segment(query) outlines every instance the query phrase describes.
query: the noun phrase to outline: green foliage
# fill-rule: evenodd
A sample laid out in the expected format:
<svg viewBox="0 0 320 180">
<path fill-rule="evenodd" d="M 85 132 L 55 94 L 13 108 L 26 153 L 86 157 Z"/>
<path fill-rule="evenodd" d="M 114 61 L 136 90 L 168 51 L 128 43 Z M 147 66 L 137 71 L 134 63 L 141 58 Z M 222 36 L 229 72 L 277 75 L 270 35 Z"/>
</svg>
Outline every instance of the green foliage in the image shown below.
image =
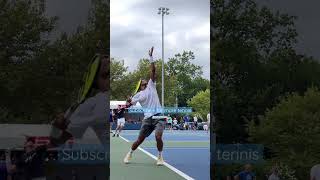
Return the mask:
<svg viewBox="0 0 320 180">
<path fill-rule="evenodd" d="M 295 171 L 291 169 L 288 165 L 282 164 L 280 164 L 278 168 L 279 178 L 281 179 L 294 180 L 298 180 L 295 175 Z"/>
<path fill-rule="evenodd" d="M 1 101 L 0 108 L 3 113 L 0 120 L 1 122 L 20 123 L 48 123 L 56 113 L 63 111 L 72 104 L 76 100 L 78 91 L 82 83 L 83 76 L 91 59 L 96 52 L 96 46 L 97 40 L 101 40 L 105 46 L 109 44 L 109 9 L 105 0 L 97 0 L 93 4 L 87 26 L 81 28 L 79 27 L 77 32 L 69 35 L 62 33 L 60 37 L 49 42 L 46 38 L 55 27 L 56 17 L 48 18 L 43 10 L 38 8 L 40 1 L 34 1 L 30 4 L 25 1 L 16 1 L 14 5 L 9 1 L 1 0 L 1 4 L 0 23 L 3 24 L 0 34 L 1 43 L 0 58 L 0 95 Z"/>
<path fill-rule="evenodd" d="M 213 70 L 212 85 L 214 104 L 214 111 L 217 122 L 217 134 L 218 140 L 225 143 L 240 142 L 246 142 L 248 137 L 246 130 L 247 122 L 251 120 L 259 121 L 258 116 L 264 114 L 266 108 L 270 108 L 279 102 L 279 98 L 287 93 L 295 92 L 302 93 L 310 86 L 320 86 L 319 76 L 320 74 L 320 64 L 315 60 L 306 56 L 297 54 L 292 48 L 296 40 L 297 34 L 294 25 L 295 17 L 277 12 L 274 13 L 265 7 L 260 8 L 253 0 L 234 0 L 230 1 L 218 0 L 212 0 L 211 3 L 212 12 L 211 17 L 214 30 L 211 41 L 212 42 L 211 55 L 212 60 L 211 65 Z"/>
<path fill-rule="evenodd" d="M 175 86 L 173 90 L 172 91 L 176 93 L 178 97 L 178 106 L 183 107 L 187 105 L 187 101 L 191 98 L 199 91 L 207 89 L 209 85 L 209 81 L 204 80 L 201 76 L 203 73 L 201 67 L 196 65 L 191 62 L 195 60 L 195 56 L 193 52 L 189 51 L 184 51 L 182 54 L 178 53 L 173 58 L 169 58 L 169 61 L 165 64 L 167 64 L 166 69 L 168 76 L 171 76 L 175 78 Z"/>
<path fill-rule="evenodd" d="M 165 69 L 164 80 L 165 89 L 164 93 L 165 99 L 165 106 L 174 107 L 178 101 L 178 106 L 187 106 L 187 101 L 199 92 L 209 88 L 209 81 L 201 77 L 202 73 L 201 67 L 194 64 L 191 61 L 195 59 L 194 53 L 185 51 L 181 54 L 177 54 L 167 62 L 164 65 Z M 113 59 L 112 58 L 111 67 L 111 100 L 123 100 L 129 95 L 131 95 L 132 91 L 135 87 L 136 83 L 141 79 L 149 80 L 150 76 L 150 64 L 149 60 L 145 59 L 141 59 L 138 64 L 136 69 L 132 72 L 127 72 L 127 67 L 124 67 L 123 62 Z M 162 64 L 160 60 L 155 61 L 156 71 L 156 85 L 157 91 L 161 101 L 161 76 Z M 119 77 L 118 79 L 115 77 Z"/>
<path fill-rule="evenodd" d="M 49 18 L 45 16 L 45 12 L 41 10 L 34 10 L 40 5 L 41 1 L 36 1 L 31 4 L 26 1 L 22 0 L 17 0 L 13 3 L 7 0 L 0 0 L 0 22 L 1 26 L 0 35 L 0 65 L 4 66 L 5 65 L 16 63 L 22 63 L 32 58 L 42 51 L 48 43 L 48 41 L 41 37 L 51 32 L 56 24 L 57 17 L 53 17 Z"/>
<path fill-rule="evenodd" d="M 201 119 L 206 120 L 206 116 L 210 111 L 210 93 L 209 89 L 204 90 L 206 91 L 201 91 L 199 92 L 187 102 L 188 106 L 193 108 L 195 112 L 195 114 L 199 116 Z"/>
<path fill-rule="evenodd" d="M 227 41 L 231 40 L 234 46 L 242 45 L 241 47 L 245 46 L 248 48 L 252 48 L 258 50 L 264 54 L 269 54 L 278 49 L 291 49 L 292 45 L 296 42 L 297 33 L 294 24 L 296 17 L 286 14 L 282 14 L 278 11 L 274 13 L 266 7 L 259 8 L 257 4 L 254 0 L 232 0 L 228 1 L 224 0 L 211 0 L 212 15 L 211 16 L 213 29 L 215 29 L 214 40 L 221 40 L 223 39 Z"/>
<path fill-rule="evenodd" d="M 110 97 L 111 100 L 125 100 L 130 93 L 132 93 L 133 83 L 130 82 L 134 82 L 129 79 L 129 75 L 127 71 L 128 69 L 129 68 L 124 66 L 124 61 L 119 61 L 112 58 L 110 64 L 110 86 L 111 90 Z"/>
<path fill-rule="evenodd" d="M 320 61 L 306 55 L 300 55 L 294 50 L 297 34 L 295 27 L 295 21 L 296 17 L 278 12 L 274 12 L 267 8 L 258 6 L 256 2 L 252 0 L 211 0 L 211 25 L 213 29 L 211 36 L 211 67 L 213 72 L 211 78 L 212 83 L 211 87 L 214 113 L 216 120 L 216 135 L 218 143 L 243 143 L 252 142 L 262 144 L 270 151 L 266 153 L 268 159 L 261 171 L 265 171 L 275 163 L 288 165 L 288 172 L 293 170 L 298 179 L 305 179 L 311 167 L 319 161 L 319 145 L 316 141 L 319 130 L 316 124 L 319 124 L 319 113 L 315 110 L 319 108 L 319 93 L 316 88 L 320 88 Z M 311 87 L 315 88 L 307 91 Z M 287 175 L 284 179 L 288 179 Z"/>
<path fill-rule="evenodd" d="M 259 123 L 257 124 L 252 121 L 249 126 L 250 140 L 253 142 L 260 143 L 269 148 L 275 154 L 272 158 L 273 161 L 288 164 L 290 168 L 296 169 L 296 175 L 302 179 L 308 175 L 310 168 L 320 160 L 320 143 L 316 140 L 320 138 L 319 130 L 320 130 L 319 124 L 320 122 L 320 91 L 315 88 L 309 88 L 303 96 L 293 93 L 282 99 L 279 104 L 267 111 L 265 115 L 260 117 Z"/>
</svg>

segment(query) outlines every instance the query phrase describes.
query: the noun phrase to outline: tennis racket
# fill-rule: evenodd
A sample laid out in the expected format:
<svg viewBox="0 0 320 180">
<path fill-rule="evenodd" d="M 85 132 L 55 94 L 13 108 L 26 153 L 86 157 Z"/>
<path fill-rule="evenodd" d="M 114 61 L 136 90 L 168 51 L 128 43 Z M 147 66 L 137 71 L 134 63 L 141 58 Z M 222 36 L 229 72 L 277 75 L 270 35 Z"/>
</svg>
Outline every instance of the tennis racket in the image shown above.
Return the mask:
<svg viewBox="0 0 320 180">
<path fill-rule="evenodd" d="M 87 70 L 83 77 L 83 86 L 79 89 L 76 103 L 71 106 L 64 114 L 60 114 L 53 120 L 51 129 L 50 136 L 52 140 L 56 140 L 60 143 L 58 140 L 62 135 L 67 128 L 70 122 L 70 120 L 69 120 L 71 116 L 80 104 L 84 102 L 88 97 L 93 87 L 94 82 L 99 71 L 99 69 L 101 62 L 101 54 L 102 53 L 97 53 L 92 59 L 89 65 L 88 66 Z M 99 41 L 97 45 L 97 48 L 102 52 L 103 47 L 102 46 L 101 41 Z"/>
<path fill-rule="evenodd" d="M 137 93 L 140 87 L 141 83 L 142 80 L 140 79 L 136 85 L 136 86 L 132 94 L 132 97 Z"/>
<path fill-rule="evenodd" d="M 97 51 L 100 51 L 100 53 L 95 54 L 88 66 L 87 69 L 87 70 L 83 77 L 83 86 L 79 89 L 78 93 L 78 97 L 76 103 L 70 107 L 65 116 L 66 119 L 70 119 L 69 118 L 74 111 L 75 111 L 77 107 L 87 99 L 93 86 L 95 79 L 99 71 L 100 66 L 101 62 L 101 54 L 103 54 L 103 49 L 104 49 L 101 41 L 98 41 L 97 46 L 96 44 Z"/>
</svg>

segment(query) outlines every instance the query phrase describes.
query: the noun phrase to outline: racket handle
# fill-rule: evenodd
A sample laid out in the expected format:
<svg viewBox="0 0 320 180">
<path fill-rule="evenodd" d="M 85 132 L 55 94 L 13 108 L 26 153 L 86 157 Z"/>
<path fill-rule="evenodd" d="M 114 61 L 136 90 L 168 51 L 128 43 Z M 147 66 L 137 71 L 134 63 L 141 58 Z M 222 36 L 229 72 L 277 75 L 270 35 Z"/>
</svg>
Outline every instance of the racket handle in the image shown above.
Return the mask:
<svg viewBox="0 0 320 180">
<path fill-rule="evenodd" d="M 60 138 L 63 133 L 63 131 L 62 130 L 58 128 L 53 125 L 52 126 L 50 133 L 50 137 L 55 138 L 53 139 L 57 139 Z"/>
</svg>

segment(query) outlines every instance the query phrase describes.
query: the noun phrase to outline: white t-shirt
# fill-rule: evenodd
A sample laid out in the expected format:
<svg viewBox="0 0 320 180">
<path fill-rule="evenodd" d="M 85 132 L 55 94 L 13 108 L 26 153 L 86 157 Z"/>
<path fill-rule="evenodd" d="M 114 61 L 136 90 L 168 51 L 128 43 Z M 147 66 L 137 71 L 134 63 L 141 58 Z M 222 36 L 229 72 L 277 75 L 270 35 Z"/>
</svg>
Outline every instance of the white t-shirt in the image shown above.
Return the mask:
<svg viewBox="0 0 320 180">
<path fill-rule="evenodd" d="M 312 180 L 320 180 L 320 164 L 318 164 L 316 165 L 311 168 L 310 175 Z M 312 179 L 313 178 L 315 179 Z"/>
<path fill-rule="evenodd" d="M 174 119 L 173 122 L 174 125 L 177 125 L 178 122 L 177 119 Z"/>
<path fill-rule="evenodd" d="M 198 120 L 196 116 L 194 116 L 194 122 L 197 122 Z"/>
<path fill-rule="evenodd" d="M 67 130 L 69 132 L 73 135 L 73 137 L 77 139 L 81 139 L 88 127 L 90 127 L 94 130 L 96 134 L 99 139 L 100 143 L 107 144 L 107 120 L 109 117 L 109 101 L 108 97 L 107 92 L 99 92 L 94 96 L 89 98 L 82 103 L 77 108 L 70 117 L 70 123 Z"/>
<path fill-rule="evenodd" d="M 210 113 L 208 113 L 207 116 L 207 122 L 210 123 Z"/>
<path fill-rule="evenodd" d="M 138 101 L 142 107 L 143 108 L 151 111 L 153 112 L 144 112 L 144 119 L 146 119 L 158 113 L 162 113 L 158 111 L 161 107 L 158 95 L 156 88 L 155 82 L 152 81 L 152 79 L 150 79 L 147 85 L 146 89 L 143 90 L 137 93 L 132 99 L 131 103 L 135 105 Z"/>
</svg>

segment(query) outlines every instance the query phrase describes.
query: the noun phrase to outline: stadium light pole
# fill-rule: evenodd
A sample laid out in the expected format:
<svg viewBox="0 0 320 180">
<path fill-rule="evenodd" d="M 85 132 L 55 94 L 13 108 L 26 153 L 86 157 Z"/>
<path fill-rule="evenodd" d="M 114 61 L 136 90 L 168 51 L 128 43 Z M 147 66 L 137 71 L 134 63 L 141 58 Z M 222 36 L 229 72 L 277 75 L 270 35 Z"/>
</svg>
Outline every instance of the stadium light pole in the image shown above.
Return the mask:
<svg viewBox="0 0 320 180">
<path fill-rule="evenodd" d="M 161 92 L 162 98 L 161 96 L 162 100 L 162 107 L 164 107 L 164 15 L 169 15 L 169 8 L 161 7 L 159 8 L 158 9 L 158 14 L 161 15 L 162 15 L 162 94 Z"/>
</svg>

